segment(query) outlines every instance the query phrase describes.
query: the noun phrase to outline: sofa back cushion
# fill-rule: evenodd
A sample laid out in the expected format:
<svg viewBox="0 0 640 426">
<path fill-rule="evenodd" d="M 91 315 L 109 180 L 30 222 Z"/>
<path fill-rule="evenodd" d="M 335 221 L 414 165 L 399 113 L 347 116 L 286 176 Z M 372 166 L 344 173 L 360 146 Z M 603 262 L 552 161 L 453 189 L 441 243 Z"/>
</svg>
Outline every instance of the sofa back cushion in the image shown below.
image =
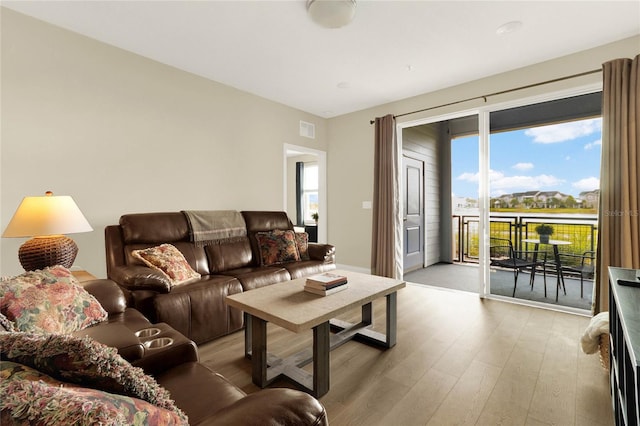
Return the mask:
<svg viewBox="0 0 640 426">
<path fill-rule="evenodd" d="M 286 212 L 282 211 L 241 211 L 247 227 L 247 235 L 249 239 L 253 256 L 253 264 L 257 266 L 261 263 L 261 248 L 256 237 L 257 232 L 266 232 L 276 230 L 293 230 L 293 225 L 288 217 Z"/>
<path fill-rule="evenodd" d="M 213 274 L 245 267 L 252 265 L 253 259 L 249 238 L 245 237 L 238 241 L 220 244 L 215 244 L 207 245 L 205 249 L 209 262 L 210 273 Z"/>
<path fill-rule="evenodd" d="M 210 271 L 206 254 L 204 248 L 195 245 L 190 240 L 188 223 L 184 214 L 180 212 L 169 212 L 165 213 L 151 213 L 129 214 L 121 216 L 120 224 L 124 246 L 124 257 L 127 265 L 144 264 L 131 254 L 135 250 L 147 249 L 165 243 L 172 244 L 181 252 L 193 270 L 202 275 L 208 275 Z"/>
<path fill-rule="evenodd" d="M 121 216 L 119 223 L 121 227 L 124 241 L 125 244 L 146 243 L 154 244 L 169 243 L 180 241 L 189 241 L 189 227 L 185 216 L 180 212 L 169 212 L 165 213 L 149 213 L 129 214 Z"/>
</svg>

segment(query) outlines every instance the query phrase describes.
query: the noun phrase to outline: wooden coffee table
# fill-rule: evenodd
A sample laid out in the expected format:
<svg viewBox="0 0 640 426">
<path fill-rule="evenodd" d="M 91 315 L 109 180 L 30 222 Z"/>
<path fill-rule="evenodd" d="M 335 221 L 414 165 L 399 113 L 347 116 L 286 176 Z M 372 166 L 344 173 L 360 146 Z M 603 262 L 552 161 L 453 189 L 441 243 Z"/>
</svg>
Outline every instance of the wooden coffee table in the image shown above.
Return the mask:
<svg viewBox="0 0 640 426">
<path fill-rule="evenodd" d="M 385 348 L 393 347 L 396 343 L 397 311 L 397 291 L 407 286 L 404 281 L 346 271 L 335 271 L 335 273 L 347 276 L 349 289 L 326 296 L 319 296 L 304 291 L 305 278 L 276 284 L 225 297 L 228 305 L 245 311 L 245 355 L 252 360 L 252 378 L 254 383 L 263 389 L 282 375 L 292 380 L 317 398 L 328 392 L 330 383 L 329 352 L 349 340 L 354 339 Z M 267 322 L 271 322 L 281 327 L 297 333 L 313 329 L 313 348 L 307 349 L 283 359 L 267 352 Z M 373 318 L 372 301 L 386 296 L 386 335 L 371 329 Z M 334 320 L 336 316 L 359 307 L 362 311 L 362 322 L 355 324 Z M 300 368 L 313 361 L 313 375 Z M 330 328 L 338 331 L 331 335 Z"/>
</svg>

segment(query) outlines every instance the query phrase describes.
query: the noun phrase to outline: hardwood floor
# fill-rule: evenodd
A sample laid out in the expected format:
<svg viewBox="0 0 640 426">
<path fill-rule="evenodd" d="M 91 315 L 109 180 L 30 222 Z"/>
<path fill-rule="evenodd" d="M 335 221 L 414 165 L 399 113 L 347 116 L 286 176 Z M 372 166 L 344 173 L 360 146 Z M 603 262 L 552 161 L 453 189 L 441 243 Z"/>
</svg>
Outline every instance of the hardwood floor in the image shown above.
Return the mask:
<svg viewBox="0 0 640 426">
<path fill-rule="evenodd" d="M 410 284 L 398 293 L 398 343 L 393 349 L 383 350 L 352 341 L 331 352 L 331 390 L 320 400 L 326 407 L 331 425 L 580 425 L 613 425 L 607 372 L 601 367 L 598 355 L 586 355 L 581 351 L 579 340 L 589 321 L 586 317 L 481 299 L 474 294 L 434 289 Z M 251 382 L 250 361 L 243 357 L 243 332 L 239 332 L 200 346 L 201 362 L 220 373 L 249 394 L 260 389 Z M 269 351 L 282 355 L 291 354 L 311 344 L 311 332 L 296 335 L 269 323 L 268 328 Z M 384 300 L 374 302 L 375 330 L 384 331 Z M 357 320 L 359 311 L 355 311 L 343 319 Z M 283 379 L 276 386 L 295 387 Z"/>
</svg>

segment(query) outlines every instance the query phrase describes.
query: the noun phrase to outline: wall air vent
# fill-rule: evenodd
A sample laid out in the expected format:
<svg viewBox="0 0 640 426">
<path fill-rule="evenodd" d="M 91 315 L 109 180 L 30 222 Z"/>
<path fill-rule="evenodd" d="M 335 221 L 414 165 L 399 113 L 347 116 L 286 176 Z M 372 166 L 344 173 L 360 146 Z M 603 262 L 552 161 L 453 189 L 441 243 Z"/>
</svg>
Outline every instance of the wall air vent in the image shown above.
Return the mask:
<svg viewBox="0 0 640 426">
<path fill-rule="evenodd" d="M 315 125 L 312 123 L 306 122 L 301 120 L 300 123 L 300 136 L 306 137 L 311 139 L 315 139 Z"/>
</svg>

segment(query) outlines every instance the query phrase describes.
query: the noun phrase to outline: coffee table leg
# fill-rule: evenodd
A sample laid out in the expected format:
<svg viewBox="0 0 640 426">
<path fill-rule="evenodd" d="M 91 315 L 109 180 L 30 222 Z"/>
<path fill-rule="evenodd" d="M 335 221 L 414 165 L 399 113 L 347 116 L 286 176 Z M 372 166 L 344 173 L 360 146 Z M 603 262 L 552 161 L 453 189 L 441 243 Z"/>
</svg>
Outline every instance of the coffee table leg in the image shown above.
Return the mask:
<svg viewBox="0 0 640 426">
<path fill-rule="evenodd" d="M 371 302 L 362 306 L 361 310 L 362 324 L 365 325 L 371 325 L 373 322 L 373 307 Z"/>
<path fill-rule="evenodd" d="M 388 348 L 395 346 L 397 342 L 397 294 L 398 293 L 394 292 L 386 296 L 386 344 Z"/>
<path fill-rule="evenodd" d="M 252 336 L 251 328 L 252 322 L 252 316 L 245 312 L 244 315 L 245 332 L 244 334 L 245 358 L 251 358 Z"/>
<path fill-rule="evenodd" d="M 316 397 L 321 397 L 329 391 L 330 383 L 330 360 L 329 356 L 330 348 L 330 326 L 328 321 L 313 328 L 313 395 Z"/>
<path fill-rule="evenodd" d="M 255 316 L 250 316 L 251 318 L 252 351 L 251 355 L 252 369 L 252 375 L 253 383 L 263 388 L 267 386 L 267 322 Z"/>
</svg>

